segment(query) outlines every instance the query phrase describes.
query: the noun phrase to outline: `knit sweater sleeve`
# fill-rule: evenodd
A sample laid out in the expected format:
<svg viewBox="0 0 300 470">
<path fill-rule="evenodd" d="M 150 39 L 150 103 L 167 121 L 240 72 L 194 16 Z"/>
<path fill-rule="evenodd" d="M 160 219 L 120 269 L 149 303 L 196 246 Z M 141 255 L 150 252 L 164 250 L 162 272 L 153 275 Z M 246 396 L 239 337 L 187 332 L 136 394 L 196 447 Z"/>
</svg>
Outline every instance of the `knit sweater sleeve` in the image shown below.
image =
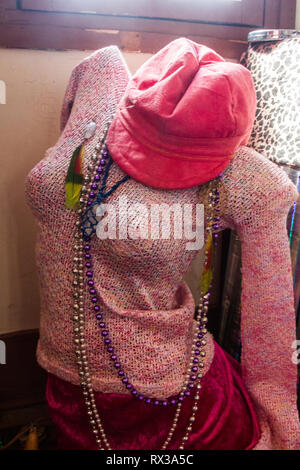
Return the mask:
<svg viewBox="0 0 300 470">
<path fill-rule="evenodd" d="M 296 188 L 282 169 L 254 151 L 244 147 L 230 171 L 224 178 L 225 185 L 228 195 L 226 214 L 228 225 L 236 230 L 241 241 L 242 271 L 241 315 L 241 331 L 242 351 L 241 362 L 244 381 L 252 398 L 258 414 L 262 435 L 255 449 L 293 450 L 300 449 L 300 435 L 299 418 L 296 403 L 297 366 L 292 359 L 296 336 L 296 330 L 293 285 L 290 253 L 286 222 L 289 209 L 298 196 Z"/>
</svg>

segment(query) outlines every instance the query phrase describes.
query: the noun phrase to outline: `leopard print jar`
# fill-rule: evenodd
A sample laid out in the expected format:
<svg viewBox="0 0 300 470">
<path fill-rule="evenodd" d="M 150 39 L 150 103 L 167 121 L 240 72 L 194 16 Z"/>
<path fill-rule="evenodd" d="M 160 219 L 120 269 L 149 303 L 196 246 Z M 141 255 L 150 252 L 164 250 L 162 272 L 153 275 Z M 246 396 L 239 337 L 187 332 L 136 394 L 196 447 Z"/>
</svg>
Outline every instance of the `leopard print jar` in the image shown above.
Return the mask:
<svg viewBox="0 0 300 470">
<path fill-rule="evenodd" d="M 291 166 L 295 168 L 300 168 L 300 128 L 299 124 L 300 106 L 300 31 L 292 36 L 279 41 L 257 42 L 249 43 L 248 49 L 241 61 L 252 73 L 257 94 L 257 111 L 253 131 L 248 146 L 255 148 L 259 153 L 263 154 L 276 163 Z"/>
</svg>

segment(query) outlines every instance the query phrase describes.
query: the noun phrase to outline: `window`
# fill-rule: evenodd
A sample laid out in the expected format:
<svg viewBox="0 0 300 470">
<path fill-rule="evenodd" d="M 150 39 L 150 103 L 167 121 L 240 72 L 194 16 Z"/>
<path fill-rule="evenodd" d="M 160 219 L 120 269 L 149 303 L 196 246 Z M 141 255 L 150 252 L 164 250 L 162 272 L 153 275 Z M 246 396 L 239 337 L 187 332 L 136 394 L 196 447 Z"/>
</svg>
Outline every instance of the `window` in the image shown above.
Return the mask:
<svg viewBox="0 0 300 470">
<path fill-rule="evenodd" d="M 90 0 L 21 0 L 20 4 L 22 11 L 36 11 L 43 12 L 79 14 L 88 15 L 104 15 L 122 17 L 158 19 L 174 19 L 178 21 L 187 21 L 211 23 L 246 24 L 253 26 L 263 26 L 264 0 L 150 0 L 110 0 L 106 1 Z"/>
<path fill-rule="evenodd" d="M 270 28 L 294 28 L 296 0 L 89 0 L 0 0 L 0 47 L 19 47 L 45 49 L 64 49 L 95 50 L 113 44 L 124 50 L 154 53 L 176 37 L 184 36 L 213 48 L 226 57 L 236 60 L 247 47 L 247 37 L 249 32 L 255 29 Z"/>
</svg>

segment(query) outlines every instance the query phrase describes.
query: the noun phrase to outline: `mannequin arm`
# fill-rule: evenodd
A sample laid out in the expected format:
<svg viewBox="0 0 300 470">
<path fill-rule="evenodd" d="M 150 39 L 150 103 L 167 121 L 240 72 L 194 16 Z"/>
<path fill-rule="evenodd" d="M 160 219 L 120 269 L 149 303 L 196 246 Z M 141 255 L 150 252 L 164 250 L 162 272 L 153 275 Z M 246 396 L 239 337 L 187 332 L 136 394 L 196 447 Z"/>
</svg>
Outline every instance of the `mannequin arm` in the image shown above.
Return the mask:
<svg viewBox="0 0 300 470">
<path fill-rule="evenodd" d="M 293 286 L 289 245 L 286 224 L 288 210 L 298 196 L 294 184 L 288 183 L 276 190 L 264 205 L 258 204 L 249 211 L 250 216 L 236 227 L 242 244 L 242 295 L 241 300 L 242 368 L 243 378 L 256 406 L 261 426 L 262 437 L 256 449 L 300 449 L 300 428 L 296 400 L 297 365 L 292 361 L 293 345 L 296 338 L 296 331 Z"/>
</svg>

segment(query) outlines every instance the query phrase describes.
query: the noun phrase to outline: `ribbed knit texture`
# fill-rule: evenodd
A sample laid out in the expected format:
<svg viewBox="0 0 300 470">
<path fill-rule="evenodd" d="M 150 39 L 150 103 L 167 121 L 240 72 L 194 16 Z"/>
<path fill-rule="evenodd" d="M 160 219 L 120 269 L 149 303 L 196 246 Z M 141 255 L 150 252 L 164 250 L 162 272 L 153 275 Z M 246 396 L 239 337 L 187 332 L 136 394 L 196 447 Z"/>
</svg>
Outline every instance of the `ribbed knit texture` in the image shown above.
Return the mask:
<svg viewBox="0 0 300 470">
<path fill-rule="evenodd" d="M 296 406 L 296 366 L 292 361 L 292 344 L 295 339 L 295 318 L 291 266 L 286 224 L 288 210 L 297 197 L 296 188 L 280 168 L 253 150 L 241 147 L 223 174 L 223 184 L 221 190 L 221 230 L 228 227 L 237 230 L 242 242 L 242 365 L 245 383 L 256 405 L 263 433 L 257 449 L 300 449 L 299 424 Z M 162 398 L 180 392 L 190 354 L 191 333 L 196 324 L 194 320 L 194 300 L 183 278 L 198 251 L 186 251 L 186 239 L 103 240 L 96 237 L 92 240 L 95 282 L 112 341 L 126 374 L 141 393 Z M 37 353 L 38 363 L 48 371 L 74 384 L 79 384 L 73 341 L 72 276 L 75 214 L 64 207 L 64 181 L 72 153 L 81 142 L 86 125 L 93 120 L 97 122 L 96 135 L 86 143 L 85 173 L 98 136 L 121 97 L 129 78 L 129 71 L 118 48 L 112 46 L 97 51 L 78 65 L 73 71 L 66 93 L 62 111 L 62 133 L 57 142 L 29 174 L 26 183 L 26 195 L 39 227 L 36 249 L 36 257 L 40 283 L 41 309 L 40 337 Z M 126 392 L 105 349 L 99 329 L 87 299 L 86 304 L 86 333 L 87 349 L 93 385 L 96 391 L 122 393 Z M 183 190 L 157 190 L 130 179 L 109 197 L 109 202 L 118 201 L 119 196 L 127 196 L 128 204 L 143 203 L 148 207 L 152 204 L 197 203 L 205 199 L 206 185 Z M 125 174 L 114 162 L 108 180 L 108 189 Z M 204 373 L 209 369 L 214 353 L 213 338 L 209 333 Z M 134 228 L 134 221 L 129 218 L 130 225 Z"/>
</svg>

